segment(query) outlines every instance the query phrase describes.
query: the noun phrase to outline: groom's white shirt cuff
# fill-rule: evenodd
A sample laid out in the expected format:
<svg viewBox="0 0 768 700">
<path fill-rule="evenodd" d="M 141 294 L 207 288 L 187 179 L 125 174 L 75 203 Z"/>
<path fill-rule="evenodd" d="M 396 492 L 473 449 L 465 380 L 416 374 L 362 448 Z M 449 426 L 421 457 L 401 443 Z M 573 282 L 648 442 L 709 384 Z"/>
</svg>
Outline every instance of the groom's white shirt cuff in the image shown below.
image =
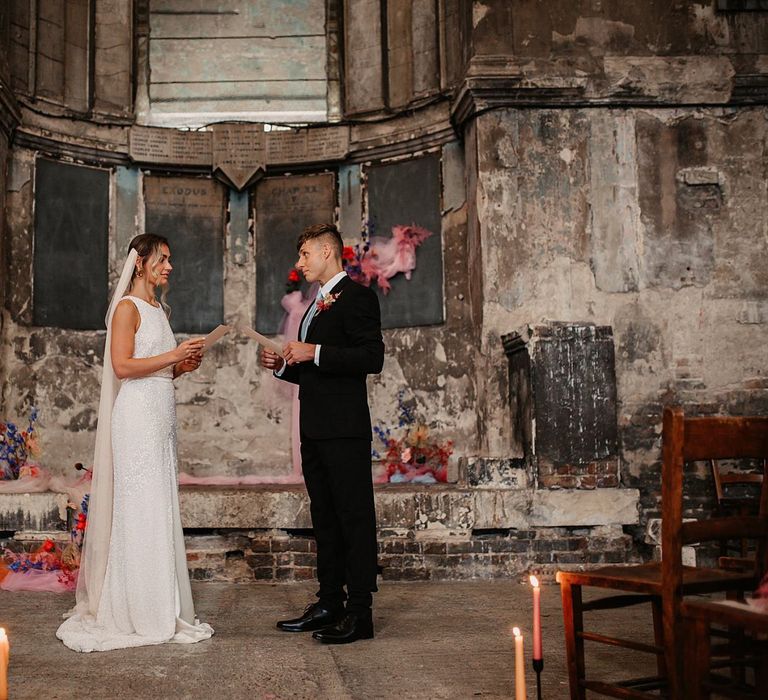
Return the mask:
<svg viewBox="0 0 768 700">
<path fill-rule="evenodd" d="M 314 364 L 319 367 L 320 361 L 320 353 L 322 345 L 319 344 L 315 346 L 314 360 Z M 285 370 L 288 365 L 284 362 L 283 366 L 278 370 L 274 372 L 274 376 L 281 377 Z"/>
</svg>

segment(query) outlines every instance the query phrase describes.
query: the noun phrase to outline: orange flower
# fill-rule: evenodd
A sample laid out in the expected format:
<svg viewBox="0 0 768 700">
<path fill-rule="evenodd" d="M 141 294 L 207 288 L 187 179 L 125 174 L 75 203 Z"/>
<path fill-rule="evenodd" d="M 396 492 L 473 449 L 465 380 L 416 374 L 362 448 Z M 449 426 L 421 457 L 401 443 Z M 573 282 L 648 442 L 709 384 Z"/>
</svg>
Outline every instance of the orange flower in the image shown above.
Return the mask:
<svg viewBox="0 0 768 700">
<path fill-rule="evenodd" d="M 407 442 L 414 447 L 422 447 L 426 445 L 429 438 L 429 429 L 426 425 L 420 424 L 411 429 L 408 435 Z"/>
</svg>

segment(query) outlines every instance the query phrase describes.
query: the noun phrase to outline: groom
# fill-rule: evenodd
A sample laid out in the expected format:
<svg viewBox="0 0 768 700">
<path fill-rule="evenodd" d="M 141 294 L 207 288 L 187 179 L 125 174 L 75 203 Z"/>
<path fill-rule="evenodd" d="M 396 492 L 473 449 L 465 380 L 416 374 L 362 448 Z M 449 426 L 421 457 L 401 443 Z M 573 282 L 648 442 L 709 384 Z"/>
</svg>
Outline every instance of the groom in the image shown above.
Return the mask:
<svg viewBox="0 0 768 700">
<path fill-rule="evenodd" d="M 262 350 L 261 363 L 279 378 L 299 385 L 302 470 L 310 500 L 310 509 L 317 548 L 318 601 L 309 605 L 299 618 L 277 622 L 278 629 L 292 632 L 313 631 L 313 637 L 323 643 L 342 644 L 373 637 L 372 593 L 376 591 L 377 561 L 376 525 L 371 468 L 371 427 L 365 376 L 381 372 L 384 355 L 378 298 L 373 291 L 352 281 L 342 269 L 343 242 L 335 225 L 319 224 L 306 228 L 298 239 L 298 268 L 308 282 L 321 284 L 317 299 L 302 318 L 298 341 L 288 342 L 284 348 L 284 360 L 270 350 Z"/>
</svg>

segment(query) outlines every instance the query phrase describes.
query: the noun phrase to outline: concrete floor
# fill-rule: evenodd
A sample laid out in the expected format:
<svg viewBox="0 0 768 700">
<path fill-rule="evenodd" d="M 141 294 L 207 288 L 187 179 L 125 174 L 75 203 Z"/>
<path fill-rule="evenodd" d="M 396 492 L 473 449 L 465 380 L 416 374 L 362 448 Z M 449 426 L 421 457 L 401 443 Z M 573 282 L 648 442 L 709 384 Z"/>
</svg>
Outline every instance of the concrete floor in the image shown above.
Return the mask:
<svg viewBox="0 0 768 700">
<path fill-rule="evenodd" d="M 377 638 L 344 646 L 321 646 L 308 635 L 285 634 L 275 629 L 274 621 L 301 611 L 315 590 L 309 584 L 192 584 L 198 615 L 217 630 L 213 639 L 190 646 L 168 645 L 81 655 L 66 649 L 54 636 L 61 612 L 70 606 L 73 598 L 56 594 L 0 592 L 0 626 L 6 626 L 11 642 L 10 699 L 180 699 L 185 698 L 278 700 L 293 698 L 396 699 L 513 698 L 513 661 L 511 627 L 517 623 L 526 635 L 528 698 L 535 698 L 534 675 L 530 667 L 531 587 L 510 582 L 465 582 L 457 583 L 385 583 L 376 598 L 374 617 Z M 542 597 L 544 649 L 543 697 L 549 700 L 568 697 L 559 586 L 544 586 Z M 652 658 L 595 644 L 588 646 L 588 668 L 607 678 L 628 667 L 629 659 L 639 675 L 654 673 Z M 650 614 L 645 605 L 603 614 L 598 629 L 651 638 Z"/>
</svg>

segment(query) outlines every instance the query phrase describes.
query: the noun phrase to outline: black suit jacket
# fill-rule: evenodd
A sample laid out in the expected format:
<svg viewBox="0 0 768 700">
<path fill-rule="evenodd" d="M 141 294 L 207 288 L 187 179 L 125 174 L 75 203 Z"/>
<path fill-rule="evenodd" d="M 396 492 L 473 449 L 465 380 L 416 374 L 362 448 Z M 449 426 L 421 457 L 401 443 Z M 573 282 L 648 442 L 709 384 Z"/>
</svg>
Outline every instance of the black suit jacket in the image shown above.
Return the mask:
<svg viewBox="0 0 768 700">
<path fill-rule="evenodd" d="M 311 361 L 287 367 L 279 378 L 299 385 L 300 415 L 300 433 L 303 438 L 315 439 L 358 438 L 371 439 L 371 425 L 366 382 L 367 375 L 380 373 L 383 365 L 384 353 L 378 297 L 372 290 L 356 283 L 345 276 L 333 287 L 331 294 L 340 294 L 328 309 L 316 313 L 309 327 L 305 342 L 322 345 L 318 366 Z"/>
</svg>

